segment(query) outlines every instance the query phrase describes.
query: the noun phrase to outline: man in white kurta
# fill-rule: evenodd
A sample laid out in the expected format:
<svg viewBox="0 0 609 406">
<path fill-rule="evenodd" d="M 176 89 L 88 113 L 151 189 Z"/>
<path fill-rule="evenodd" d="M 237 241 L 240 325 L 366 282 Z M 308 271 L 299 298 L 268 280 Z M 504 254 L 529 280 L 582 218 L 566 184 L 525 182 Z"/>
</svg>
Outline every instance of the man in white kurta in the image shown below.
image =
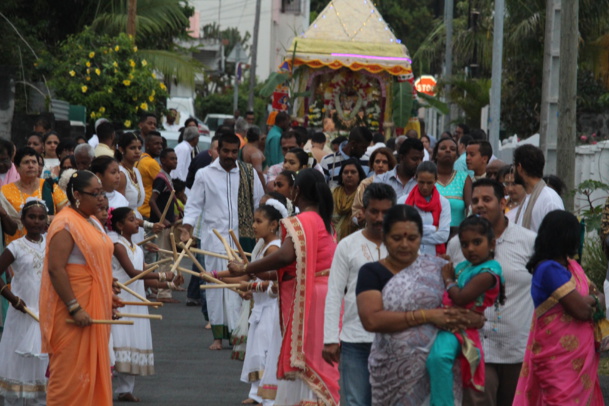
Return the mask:
<svg viewBox="0 0 609 406">
<path fill-rule="evenodd" d="M 178 159 L 177 166 L 171 173 L 171 178 L 177 178 L 185 182 L 188 174 L 188 169 L 193 157 L 198 154 L 197 147 L 199 140 L 199 133 L 197 127 L 186 127 L 183 136 L 183 141 L 178 144 L 174 149 Z"/>
<path fill-rule="evenodd" d="M 186 231 L 200 240 L 203 249 L 225 255 L 225 249 L 221 242 L 215 235 L 212 230 L 216 230 L 225 237 L 232 247 L 237 248 L 229 236 L 229 230 L 233 230 L 239 237 L 239 215 L 238 204 L 239 190 L 241 183 L 241 173 L 237 160 L 240 142 L 234 134 L 226 134 L 220 139 L 218 148 L 219 158 L 206 167 L 199 170 L 196 174 L 191 193 L 184 210 L 183 224 Z M 222 349 L 222 339 L 228 339 L 230 333 L 237 323 L 241 306 L 241 299 L 239 295 L 227 289 L 211 289 L 206 292 L 206 299 L 210 321 L 215 341 L 209 349 Z M 207 272 L 227 270 L 227 260 L 206 256 L 204 265 Z M 257 208 L 259 200 L 264 194 L 263 187 L 258 177 L 253 174 L 253 179 L 248 179 L 252 184 L 253 211 Z"/>
</svg>

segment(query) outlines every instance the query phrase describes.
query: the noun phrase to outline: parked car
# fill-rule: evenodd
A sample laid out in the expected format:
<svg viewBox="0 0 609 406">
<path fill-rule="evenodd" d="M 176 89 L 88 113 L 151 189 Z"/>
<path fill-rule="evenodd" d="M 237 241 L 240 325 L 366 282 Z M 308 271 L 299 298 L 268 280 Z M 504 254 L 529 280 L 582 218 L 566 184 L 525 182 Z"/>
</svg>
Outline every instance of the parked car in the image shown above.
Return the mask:
<svg viewBox="0 0 609 406">
<path fill-rule="evenodd" d="M 203 124 L 208 127 L 210 131 L 209 135 L 212 137 L 214 136 L 216 130 L 223 124 L 226 119 L 231 119 L 235 118 L 231 115 L 225 114 L 207 114 L 204 120 Z"/>
<path fill-rule="evenodd" d="M 167 144 L 168 148 L 175 148 L 178 143 L 178 139 L 180 134 L 179 131 L 160 131 L 161 135 L 167 140 Z M 205 135 L 201 134 L 199 138 L 198 148 L 200 152 L 207 150 L 211 144 L 211 138 L 209 135 Z"/>
</svg>

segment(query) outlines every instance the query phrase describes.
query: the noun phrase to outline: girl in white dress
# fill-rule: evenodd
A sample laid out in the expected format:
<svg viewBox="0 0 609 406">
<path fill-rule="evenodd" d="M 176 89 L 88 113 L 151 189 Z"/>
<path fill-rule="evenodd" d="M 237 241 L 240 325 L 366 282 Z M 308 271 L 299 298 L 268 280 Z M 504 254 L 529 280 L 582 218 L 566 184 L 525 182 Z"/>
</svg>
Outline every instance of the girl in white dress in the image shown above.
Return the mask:
<svg viewBox="0 0 609 406">
<path fill-rule="evenodd" d="M 10 243 L 0 257 L 0 274 L 12 266 L 14 274 L 10 287 L 0 280 L 0 293 L 13 305 L 8 310 L 0 347 L 0 393 L 4 398 L 4 405 L 46 405 L 46 379 L 45 375 L 48 364 L 48 355 L 41 353 L 41 334 L 38 322 L 24 311 L 26 307 L 37 316 L 39 311 L 39 296 L 42 271 L 46 247 L 44 233 L 46 229 L 47 209 L 44 201 L 34 198 L 28 198 L 21 212 L 21 220 L 27 231 L 26 235 Z"/>
<path fill-rule="evenodd" d="M 279 312 L 276 292 L 273 294 L 273 286 L 276 282 L 277 277 L 276 272 L 269 272 L 265 274 L 260 274 L 251 282 L 242 282 L 241 290 L 252 291 L 254 306 L 249 321 L 249 328 L 244 363 L 241 376 L 241 381 L 251 384 L 249 398 L 243 403 L 261 403 L 265 405 L 273 405 L 276 391 L 276 376 L 274 380 L 267 377 L 265 384 L 260 384 L 267 370 L 275 370 L 278 359 L 279 351 L 273 351 L 273 347 L 279 348 L 281 344 L 281 334 L 276 338 L 276 331 L 279 331 Z M 281 242 L 278 235 L 280 220 L 288 215 L 285 205 L 276 199 L 269 199 L 255 211 L 253 229 L 258 241 L 252 252 L 252 261 L 260 259 L 279 249 Z"/>
<path fill-rule="evenodd" d="M 150 323 L 149 319 L 133 318 L 134 326 L 112 325 L 113 348 L 115 355 L 115 370 L 114 387 L 120 401 L 140 401 L 133 394 L 136 375 L 143 376 L 154 374 L 154 359 Z M 109 211 L 107 225 L 114 243 L 114 255 L 112 259 L 113 275 L 119 282 L 123 283 L 140 274 L 144 268 L 144 255 L 142 249 L 132 242 L 132 237 L 138 232 L 139 223 L 133 210 L 128 207 L 121 207 Z M 174 281 L 174 274 L 169 272 L 150 273 L 129 285 L 129 288 L 142 296 L 145 296 L 144 280 L 157 283 L 155 287 L 175 289 L 175 281 L 180 285 L 183 281 L 179 276 Z M 148 315 L 148 307 L 142 306 L 127 305 L 121 308 L 121 313 Z M 122 301 L 130 301 L 135 300 L 129 293 L 123 291 L 118 295 Z"/>
<path fill-rule="evenodd" d="M 143 218 L 137 209 L 144 203 L 145 197 L 145 191 L 141 175 L 135 164 L 141 158 L 142 148 L 142 142 L 138 136 L 133 133 L 124 133 L 120 138 L 117 145 L 121 156 L 119 168 L 120 172 L 120 179 L 117 191 L 123 195 L 128 201 L 128 207 L 134 210 L 136 217 L 141 220 L 143 225 L 147 223 L 143 221 Z M 139 229 L 137 234 L 133 236 L 133 242 L 136 244 L 144 239 L 144 225 Z M 148 228 L 153 227 L 150 223 Z"/>
</svg>

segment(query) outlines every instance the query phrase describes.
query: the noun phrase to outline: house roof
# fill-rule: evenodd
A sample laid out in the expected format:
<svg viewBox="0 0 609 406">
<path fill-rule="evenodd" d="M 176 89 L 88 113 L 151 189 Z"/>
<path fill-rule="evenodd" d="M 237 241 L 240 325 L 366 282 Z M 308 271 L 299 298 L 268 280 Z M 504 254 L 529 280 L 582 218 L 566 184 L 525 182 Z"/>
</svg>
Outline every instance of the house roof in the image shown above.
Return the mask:
<svg viewBox="0 0 609 406">
<path fill-rule="evenodd" d="M 287 52 L 283 67 L 306 65 L 313 68 L 329 67 L 333 69 L 347 67 L 353 70 L 364 69 L 373 73 L 385 71 L 395 75 L 411 74 L 411 61 L 406 46 L 397 39 L 374 5 L 371 0 L 332 0 L 309 27 L 305 33 L 295 38 Z"/>
</svg>

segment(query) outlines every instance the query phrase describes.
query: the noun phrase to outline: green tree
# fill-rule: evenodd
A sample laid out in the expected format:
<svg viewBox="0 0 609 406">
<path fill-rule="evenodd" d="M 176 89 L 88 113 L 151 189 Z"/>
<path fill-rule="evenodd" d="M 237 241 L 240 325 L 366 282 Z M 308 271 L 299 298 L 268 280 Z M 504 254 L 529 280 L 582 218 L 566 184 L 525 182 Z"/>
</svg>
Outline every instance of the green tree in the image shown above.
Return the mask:
<svg viewBox="0 0 609 406">
<path fill-rule="evenodd" d="M 58 96 L 72 103 L 86 106 L 91 121 L 103 116 L 120 123 L 126 128 L 132 127 L 140 113 L 144 111 L 163 112 L 167 90 L 165 85 L 157 79 L 149 63 L 140 54 L 132 38 L 122 33 L 115 37 L 97 34 L 86 28 L 83 32 L 69 37 L 53 55 L 45 53 L 40 61 L 40 71 L 49 73 L 53 78 L 50 82 Z"/>
</svg>

